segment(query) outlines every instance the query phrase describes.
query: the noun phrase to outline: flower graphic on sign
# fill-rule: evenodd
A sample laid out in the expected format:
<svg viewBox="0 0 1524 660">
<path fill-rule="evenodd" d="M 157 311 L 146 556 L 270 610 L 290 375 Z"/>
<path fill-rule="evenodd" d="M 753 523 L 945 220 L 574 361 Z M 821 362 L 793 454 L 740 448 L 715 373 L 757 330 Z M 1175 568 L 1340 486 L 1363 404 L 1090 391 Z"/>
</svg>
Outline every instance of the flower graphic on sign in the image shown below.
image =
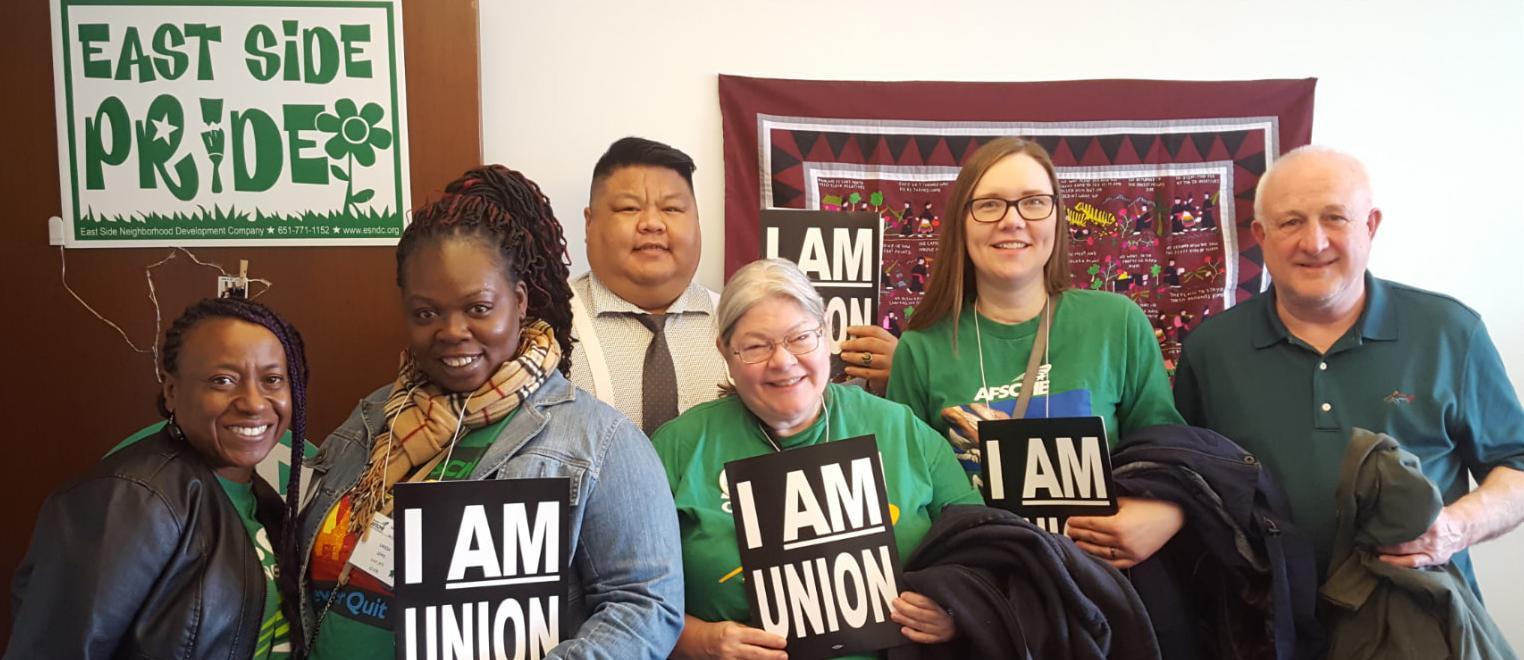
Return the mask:
<svg viewBox="0 0 1524 660">
<path fill-rule="evenodd" d="M 346 161 L 346 168 L 341 168 L 335 164 L 329 167 L 334 177 L 346 183 L 344 207 L 347 211 L 352 206 L 368 202 L 374 195 L 374 189 L 365 189 L 355 192 L 352 179 L 355 162 L 364 167 L 374 166 L 376 159 L 375 150 L 390 148 L 393 138 L 391 132 L 378 125 L 384 116 L 384 109 L 377 103 L 366 103 L 363 108 L 358 108 L 352 99 L 342 98 L 335 103 L 333 113 L 326 112 L 319 114 L 316 120 L 316 129 L 333 135 L 323 146 L 330 159 Z"/>
</svg>

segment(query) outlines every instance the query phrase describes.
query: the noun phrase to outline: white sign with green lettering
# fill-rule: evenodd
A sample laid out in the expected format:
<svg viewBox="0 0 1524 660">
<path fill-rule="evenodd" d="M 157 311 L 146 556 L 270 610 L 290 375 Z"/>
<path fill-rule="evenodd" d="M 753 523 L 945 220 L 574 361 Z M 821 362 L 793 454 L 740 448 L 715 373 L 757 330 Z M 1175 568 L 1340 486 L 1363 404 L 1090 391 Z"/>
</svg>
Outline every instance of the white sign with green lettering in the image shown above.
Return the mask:
<svg viewBox="0 0 1524 660">
<path fill-rule="evenodd" d="M 401 233 L 410 204 L 400 0 L 53 0 L 54 67 L 63 214 L 69 247 L 137 247 L 171 245 L 393 245 Z"/>
</svg>

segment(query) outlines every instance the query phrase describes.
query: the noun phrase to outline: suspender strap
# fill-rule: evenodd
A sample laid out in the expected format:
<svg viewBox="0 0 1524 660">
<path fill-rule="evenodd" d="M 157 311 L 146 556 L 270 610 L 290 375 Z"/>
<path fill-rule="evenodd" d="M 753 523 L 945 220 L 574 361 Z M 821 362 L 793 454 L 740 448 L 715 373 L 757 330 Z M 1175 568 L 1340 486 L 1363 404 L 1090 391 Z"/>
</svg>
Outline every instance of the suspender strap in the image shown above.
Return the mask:
<svg viewBox="0 0 1524 660">
<path fill-rule="evenodd" d="M 593 328 L 591 316 L 583 300 L 577 294 L 574 286 L 570 301 L 573 314 L 573 328 L 579 344 L 578 349 L 584 352 L 592 376 L 594 396 L 612 405 L 614 396 L 609 369 L 597 335 Z"/>
</svg>

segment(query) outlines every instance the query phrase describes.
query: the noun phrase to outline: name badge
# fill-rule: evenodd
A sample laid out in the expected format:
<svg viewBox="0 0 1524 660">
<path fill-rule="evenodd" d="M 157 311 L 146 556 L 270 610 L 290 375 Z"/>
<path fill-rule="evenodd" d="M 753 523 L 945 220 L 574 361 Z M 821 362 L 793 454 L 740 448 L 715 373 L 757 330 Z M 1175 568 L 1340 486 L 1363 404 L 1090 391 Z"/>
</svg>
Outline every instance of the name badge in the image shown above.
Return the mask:
<svg viewBox="0 0 1524 660">
<path fill-rule="evenodd" d="M 389 587 L 394 587 L 394 535 L 393 520 L 384 514 L 376 513 L 370 524 L 369 533 L 361 538 L 351 555 L 350 562 L 355 568 L 365 571 Z"/>
</svg>

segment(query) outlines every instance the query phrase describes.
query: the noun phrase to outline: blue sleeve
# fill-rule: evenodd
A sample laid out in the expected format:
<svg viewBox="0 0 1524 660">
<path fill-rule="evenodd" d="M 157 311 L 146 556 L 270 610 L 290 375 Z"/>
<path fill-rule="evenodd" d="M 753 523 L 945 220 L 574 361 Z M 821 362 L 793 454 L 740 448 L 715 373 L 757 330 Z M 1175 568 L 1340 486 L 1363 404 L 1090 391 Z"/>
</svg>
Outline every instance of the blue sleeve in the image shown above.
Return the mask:
<svg viewBox="0 0 1524 660">
<path fill-rule="evenodd" d="M 674 646 L 683 624 L 684 588 L 682 577 L 682 556 L 675 505 L 665 480 L 662 466 L 648 439 L 622 416 L 607 429 L 606 452 L 584 508 L 577 558 L 591 614 L 574 638 L 563 641 L 552 650 L 548 658 L 596 658 L 612 660 L 643 658 L 666 658 Z"/>
<path fill-rule="evenodd" d="M 1449 430 L 1461 452 L 1465 465 L 1479 484 L 1495 466 L 1505 466 L 1524 471 L 1524 415 L 1514 387 L 1508 377 L 1499 354 L 1484 325 L 1478 320 L 1469 342 L 1466 359 L 1461 371 L 1460 409 Z"/>
</svg>

